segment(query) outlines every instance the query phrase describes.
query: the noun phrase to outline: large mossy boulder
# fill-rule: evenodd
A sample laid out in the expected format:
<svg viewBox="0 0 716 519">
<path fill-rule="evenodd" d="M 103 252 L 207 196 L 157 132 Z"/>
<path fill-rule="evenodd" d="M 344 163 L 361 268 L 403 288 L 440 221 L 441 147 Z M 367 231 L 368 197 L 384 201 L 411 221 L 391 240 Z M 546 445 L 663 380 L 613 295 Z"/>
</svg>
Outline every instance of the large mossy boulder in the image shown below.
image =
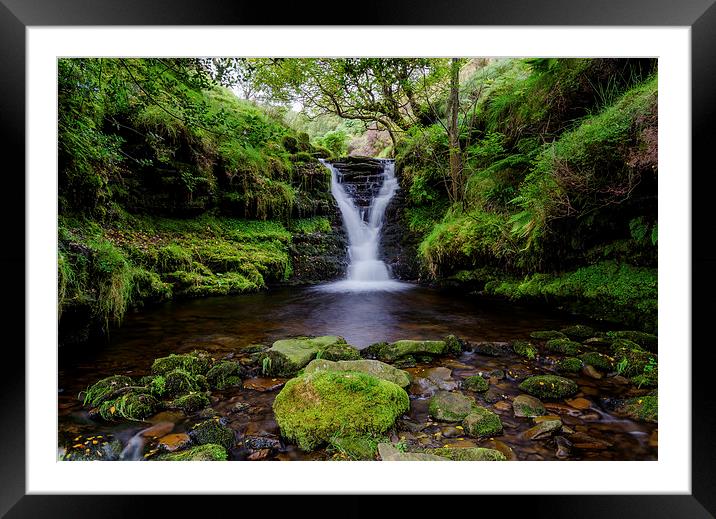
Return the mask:
<svg viewBox="0 0 716 519">
<path fill-rule="evenodd" d="M 499 451 L 494 449 L 478 447 L 470 447 L 468 448 L 429 448 L 421 450 L 420 452 L 445 458 L 452 461 L 506 461 L 505 455 Z"/>
<path fill-rule="evenodd" d="M 210 406 L 211 403 L 209 398 L 204 392 L 192 392 L 187 394 L 180 396 L 165 404 L 167 409 L 179 409 L 187 413 L 193 413 Z"/>
<path fill-rule="evenodd" d="M 321 352 L 328 350 L 338 344 L 346 344 L 345 339 L 338 336 L 322 336 L 310 338 L 305 337 L 277 340 L 265 354 L 263 364 L 265 374 L 279 376 L 292 376 L 305 366 Z"/>
<path fill-rule="evenodd" d="M 493 436 L 501 433 L 503 429 L 502 423 L 498 415 L 491 411 L 483 407 L 475 406 L 462 422 L 462 425 L 466 433 L 471 436 L 479 438 Z"/>
<path fill-rule="evenodd" d="M 649 422 L 658 423 L 658 395 L 647 395 L 645 396 L 630 398 L 623 401 L 617 406 L 616 411 L 637 420 Z"/>
<path fill-rule="evenodd" d="M 577 384 L 572 380 L 562 377 L 554 375 L 538 375 L 526 379 L 518 386 L 521 390 L 526 392 L 541 399 L 561 399 L 576 394 L 578 390 Z"/>
<path fill-rule="evenodd" d="M 212 362 L 210 355 L 206 351 L 200 350 L 195 350 L 186 354 L 172 354 L 166 357 L 156 359 L 153 364 L 151 369 L 153 374 L 158 375 L 162 375 L 175 370 L 180 369 L 194 375 L 205 375 L 210 369 Z"/>
<path fill-rule="evenodd" d="M 158 401 L 144 389 L 142 388 L 123 393 L 114 399 L 104 400 L 98 409 L 99 414 L 105 421 L 114 421 L 120 418 L 135 421 L 142 421 L 155 413 L 159 405 Z"/>
<path fill-rule="evenodd" d="M 407 388 L 411 382 L 410 375 L 406 372 L 390 365 L 377 360 L 362 359 L 360 360 L 351 360 L 333 361 L 321 359 L 312 360 L 303 371 L 306 374 L 323 371 L 353 371 L 365 373 L 394 383 L 403 388 Z"/>
<path fill-rule="evenodd" d="M 430 399 L 428 410 L 431 417 L 438 421 L 451 422 L 458 422 L 464 419 L 472 410 L 475 404 L 473 399 L 457 392 L 439 391 Z"/>
<path fill-rule="evenodd" d="M 347 343 L 339 343 L 332 344 L 320 352 L 320 358 L 330 361 L 344 361 L 357 360 L 361 359 L 360 351 Z"/>
<path fill-rule="evenodd" d="M 121 375 L 115 375 L 100 380 L 90 387 L 82 394 L 83 398 L 83 405 L 96 406 L 100 405 L 104 401 L 110 399 L 128 388 L 132 387 L 134 383 L 130 377 Z"/>
<path fill-rule="evenodd" d="M 204 444 L 181 451 L 161 454 L 151 459 L 154 461 L 225 461 L 228 457 L 226 449 L 223 446 L 215 444 Z"/>
<path fill-rule="evenodd" d="M 449 354 L 459 354 L 462 348 L 460 341 L 453 336 L 449 336 L 444 340 L 401 340 L 391 343 L 382 342 L 373 344 L 361 351 L 361 355 L 368 358 L 380 360 L 386 362 L 393 362 L 404 357 L 410 356 L 417 357 L 434 357 Z"/>
<path fill-rule="evenodd" d="M 379 436 L 392 426 L 397 418 L 410 408 L 408 394 L 399 385 L 365 373 L 350 371 L 319 371 L 299 376 L 288 381 L 276 397 L 273 406 L 275 417 L 284 438 L 295 443 L 303 450 L 310 451 L 326 443 L 335 436 Z"/>
</svg>

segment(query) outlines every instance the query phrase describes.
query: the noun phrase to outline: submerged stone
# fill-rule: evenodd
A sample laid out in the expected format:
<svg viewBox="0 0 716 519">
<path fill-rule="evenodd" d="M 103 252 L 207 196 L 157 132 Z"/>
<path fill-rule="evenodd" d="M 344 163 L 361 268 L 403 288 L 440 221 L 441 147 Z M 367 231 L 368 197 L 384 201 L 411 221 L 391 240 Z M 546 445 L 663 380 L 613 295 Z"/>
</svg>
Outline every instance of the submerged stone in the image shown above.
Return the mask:
<svg viewBox="0 0 716 519">
<path fill-rule="evenodd" d="M 559 331 L 551 330 L 547 331 L 535 331 L 530 334 L 530 338 L 538 340 L 545 340 L 543 341 L 562 338 L 568 338 L 565 334 Z"/>
<path fill-rule="evenodd" d="M 501 433 L 503 428 L 502 423 L 498 415 L 483 407 L 475 406 L 465 418 L 462 423 L 466 433 L 471 436 L 476 437 L 484 437 L 493 436 Z"/>
<path fill-rule="evenodd" d="M 532 417 L 544 415 L 546 412 L 544 405 L 540 400 L 532 396 L 522 394 L 514 398 L 512 404 L 514 416 L 519 417 Z"/>
<path fill-rule="evenodd" d="M 438 391 L 432 398 L 429 403 L 428 409 L 430 416 L 439 421 L 452 422 L 462 421 L 471 411 L 475 404 L 473 399 L 459 393 L 444 391 Z"/>
<path fill-rule="evenodd" d="M 407 388 L 411 381 L 408 373 L 380 361 L 367 359 L 359 360 L 337 361 L 337 362 L 321 359 L 315 359 L 307 365 L 303 373 L 308 374 L 323 371 L 355 371 L 369 374 L 378 378 L 392 382 L 403 388 Z"/>
<path fill-rule="evenodd" d="M 561 429 L 563 423 L 558 419 L 553 419 L 551 420 L 545 420 L 541 421 L 531 428 L 526 431 L 523 435 L 526 439 L 533 440 L 541 439 L 545 437 L 550 436 L 555 432 Z"/>
<path fill-rule="evenodd" d="M 521 390 L 539 398 L 560 399 L 565 397 L 574 395 L 578 390 L 577 384 L 572 380 L 553 375 L 537 375 L 529 378 L 523 381 L 519 386 Z"/>
<path fill-rule="evenodd" d="M 393 425 L 396 419 L 410 408 L 408 393 L 396 384 L 365 373 L 350 371 L 319 371 L 299 376 L 288 381 L 273 403 L 274 414 L 283 437 L 294 442 L 303 450 L 310 451 L 324 444 L 337 435 L 348 436 L 380 435 Z"/>
<path fill-rule="evenodd" d="M 191 443 L 191 439 L 188 434 L 184 433 L 172 433 L 159 438 L 158 445 L 158 449 L 168 452 L 174 452 L 189 446 Z"/>
</svg>

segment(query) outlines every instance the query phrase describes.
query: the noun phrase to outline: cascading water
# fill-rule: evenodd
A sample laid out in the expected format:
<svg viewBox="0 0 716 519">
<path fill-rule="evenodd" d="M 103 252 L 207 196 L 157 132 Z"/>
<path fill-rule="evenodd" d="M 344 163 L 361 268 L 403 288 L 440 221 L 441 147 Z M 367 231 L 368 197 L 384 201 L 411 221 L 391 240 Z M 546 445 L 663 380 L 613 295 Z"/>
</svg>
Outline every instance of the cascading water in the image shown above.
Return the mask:
<svg viewBox="0 0 716 519">
<path fill-rule="evenodd" d="M 341 182 L 342 174 L 337 168 L 325 161 L 321 161 L 331 172 L 331 191 L 341 212 L 348 237 L 350 262 L 348 268 L 347 279 L 321 286 L 320 290 L 333 291 L 345 291 L 404 290 L 412 286 L 392 279 L 388 267 L 378 256 L 381 232 L 387 207 L 398 188 L 398 182 L 394 173 L 394 161 L 384 160 L 381 176 L 381 186 L 377 194 L 373 196 L 367 208 L 359 206 L 349 195 Z"/>
</svg>

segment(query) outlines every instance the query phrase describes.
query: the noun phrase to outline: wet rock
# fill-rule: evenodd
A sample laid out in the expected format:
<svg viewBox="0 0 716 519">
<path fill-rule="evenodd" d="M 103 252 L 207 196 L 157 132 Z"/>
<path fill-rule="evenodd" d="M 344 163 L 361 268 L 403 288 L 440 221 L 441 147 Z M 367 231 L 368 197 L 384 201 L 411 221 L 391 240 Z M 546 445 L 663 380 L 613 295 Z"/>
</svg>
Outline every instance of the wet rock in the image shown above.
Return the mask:
<svg viewBox="0 0 716 519">
<path fill-rule="evenodd" d="M 137 435 L 146 438 L 158 438 L 167 434 L 171 432 L 174 428 L 175 424 L 171 422 L 159 422 L 139 432 Z"/>
<path fill-rule="evenodd" d="M 216 415 L 216 413 L 214 409 L 210 407 L 201 410 L 197 415 L 198 418 L 203 420 L 204 419 L 214 418 Z"/>
<path fill-rule="evenodd" d="M 607 337 L 615 339 L 625 339 L 637 344 L 647 350 L 656 353 L 658 350 L 658 336 L 644 332 L 629 330 L 623 331 L 615 331 L 607 332 Z"/>
<path fill-rule="evenodd" d="M 588 326 L 584 325 L 572 325 L 574 326 L 569 326 L 562 329 L 561 332 L 571 339 L 576 340 L 581 340 L 593 337 L 595 333 L 594 329 Z"/>
<path fill-rule="evenodd" d="M 409 431 L 413 433 L 417 433 L 421 431 L 426 428 L 429 424 L 415 422 L 405 418 L 403 418 L 396 421 L 396 427 L 400 430 L 405 430 Z"/>
<path fill-rule="evenodd" d="M 539 398 L 555 399 L 559 399 L 576 394 L 578 390 L 577 384 L 571 380 L 566 378 L 553 375 L 540 375 L 531 377 L 523 381 L 519 386 L 521 390 Z"/>
<path fill-rule="evenodd" d="M 185 450 L 169 453 L 161 454 L 151 459 L 157 461 L 222 461 L 226 460 L 228 455 L 226 450 L 223 446 L 214 444 L 204 444 Z"/>
<path fill-rule="evenodd" d="M 582 344 L 569 339 L 553 339 L 545 342 L 545 348 L 549 351 L 556 353 L 560 353 L 573 356 L 579 353 Z"/>
<path fill-rule="evenodd" d="M 533 359 L 537 356 L 538 352 L 537 348 L 527 341 L 514 341 L 512 345 L 513 350 L 516 354 L 529 359 Z"/>
<path fill-rule="evenodd" d="M 498 369 L 496 369 L 491 371 L 490 370 L 489 375 L 492 380 L 493 377 L 498 380 L 502 380 L 506 377 L 504 370 Z"/>
<path fill-rule="evenodd" d="M 591 337 L 583 341 L 584 345 L 600 349 L 603 348 L 607 348 L 611 346 L 613 339 L 608 338 L 604 337 Z"/>
<path fill-rule="evenodd" d="M 393 445 L 389 443 L 380 443 L 377 448 L 380 457 L 382 461 L 448 461 L 447 458 L 425 453 L 404 453 L 399 450 Z"/>
<path fill-rule="evenodd" d="M 97 435 L 83 436 L 74 437 L 72 444 L 66 446 L 65 452 L 61 458 L 65 461 L 114 461 L 119 460 L 122 449 L 122 445 L 120 441 L 111 436 Z"/>
<path fill-rule="evenodd" d="M 494 404 L 494 408 L 500 411 L 508 411 L 512 409 L 512 404 L 506 400 L 502 400 L 502 401 L 497 402 Z"/>
<path fill-rule="evenodd" d="M 493 404 L 500 401 L 504 399 L 502 392 L 498 388 L 492 387 L 486 391 L 483 395 L 484 400 L 488 403 L 492 403 Z"/>
<path fill-rule="evenodd" d="M 471 412 L 465 418 L 462 423 L 466 433 L 471 436 L 476 437 L 487 437 L 496 435 L 501 433 L 503 429 L 502 423 L 498 415 L 483 407 L 475 406 Z"/>
<path fill-rule="evenodd" d="M 246 459 L 249 461 L 259 461 L 267 458 L 271 452 L 271 450 L 269 449 L 261 449 L 251 453 Z"/>
<path fill-rule="evenodd" d="M 411 381 L 408 373 L 380 361 L 364 359 L 360 360 L 340 361 L 334 362 L 322 359 L 317 359 L 310 362 L 303 372 L 306 374 L 328 371 L 334 372 L 351 371 L 365 373 L 386 381 L 394 383 L 403 388 L 409 387 Z M 439 379 L 436 374 L 436 379 Z"/>
<path fill-rule="evenodd" d="M 320 358 L 330 361 L 348 361 L 361 359 L 360 351 L 348 344 L 344 343 L 335 343 L 322 350 L 320 354 Z"/>
<path fill-rule="evenodd" d="M 277 450 L 281 448 L 281 442 L 276 436 L 268 434 L 264 434 L 260 435 L 254 435 L 246 436 L 240 441 L 245 448 L 252 450 Z"/>
<path fill-rule="evenodd" d="M 300 448 L 307 451 L 315 449 L 328 441 L 338 433 L 343 436 L 381 435 L 393 425 L 396 419 L 410 408 L 408 394 L 398 385 L 365 373 L 352 371 L 319 371 L 299 376 L 289 380 L 273 402 L 273 411 L 283 437 L 298 444 Z"/>
<path fill-rule="evenodd" d="M 212 389 L 221 390 L 233 387 L 241 387 L 242 381 L 240 376 L 241 370 L 240 364 L 236 362 L 228 360 L 217 362 L 206 374 L 206 378 L 209 384 Z"/>
<path fill-rule="evenodd" d="M 569 440 L 571 441 L 574 448 L 585 450 L 604 450 L 612 447 L 612 444 L 606 441 L 594 437 L 582 432 L 576 432 L 570 435 Z"/>
<path fill-rule="evenodd" d="M 429 360 L 433 357 L 452 353 L 453 354 L 461 353 L 460 346 L 457 342 L 441 340 L 436 341 L 404 340 L 401 340 L 391 343 L 382 342 L 373 344 L 361 351 L 361 355 L 367 358 L 376 359 L 386 362 L 393 362 L 401 358 L 408 356 L 418 357 L 427 356 Z"/>
<path fill-rule="evenodd" d="M 658 448 L 658 430 L 654 430 L 650 436 L 649 439 L 648 443 L 650 447 Z"/>
<path fill-rule="evenodd" d="M 80 394 L 83 399 L 83 405 L 94 407 L 98 406 L 104 401 L 115 397 L 118 391 L 135 385 L 133 381 L 130 377 L 122 375 L 115 375 L 100 380 L 90 387 L 87 391 Z"/>
<path fill-rule="evenodd" d="M 261 392 L 269 392 L 281 388 L 285 383 L 285 379 L 279 378 L 257 377 L 245 380 L 243 385 L 245 389 L 248 389 Z"/>
<path fill-rule="evenodd" d="M 619 369 L 619 373 L 627 377 L 633 377 L 643 374 L 646 367 L 651 364 L 657 364 L 657 358 L 656 354 L 645 351 L 630 341 L 623 339 L 616 339 L 612 345 L 612 351 L 615 364 Z"/>
<path fill-rule="evenodd" d="M 471 411 L 474 405 L 474 401 L 470 398 L 460 393 L 443 391 L 439 391 L 431 398 L 428 409 L 430 416 L 436 420 L 448 422 L 455 422 L 463 420 Z"/>
<path fill-rule="evenodd" d="M 464 389 L 476 392 L 483 392 L 488 390 L 489 386 L 488 381 L 479 375 L 475 375 L 467 378 L 463 380 L 462 385 Z"/>
<path fill-rule="evenodd" d="M 555 443 L 557 448 L 555 454 L 557 458 L 561 459 L 565 459 L 571 456 L 572 443 L 567 439 L 563 436 L 555 436 Z"/>
<path fill-rule="evenodd" d="M 417 362 L 415 358 L 411 355 L 407 355 L 393 362 L 393 367 L 400 369 L 411 368 L 416 366 Z"/>
<path fill-rule="evenodd" d="M 565 334 L 561 332 L 553 330 L 547 331 L 535 331 L 530 334 L 530 338 L 537 340 L 541 340 L 545 341 L 554 339 L 567 338 Z"/>
<path fill-rule="evenodd" d="M 583 410 L 591 408 L 591 403 L 588 399 L 580 398 L 571 399 L 566 401 L 567 404 L 577 409 Z"/>
<path fill-rule="evenodd" d="M 492 448 L 502 453 L 508 461 L 514 461 L 518 459 L 518 458 L 513 449 L 508 445 L 502 441 L 498 439 L 493 439 L 488 441 L 483 445 L 488 448 Z"/>
<path fill-rule="evenodd" d="M 272 346 L 265 354 L 265 360 L 261 360 L 264 367 L 265 374 L 281 376 L 291 376 L 307 365 L 314 359 L 319 352 L 327 349 L 339 343 L 345 344 L 345 339 L 338 336 L 322 336 L 313 338 L 302 337 L 289 339 L 285 339 L 274 342 Z"/>
<path fill-rule="evenodd" d="M 428 368 L 423 374 L 432 382 L 433 382 L 438 389 L 447 391 L 451 391 L 458 388 L 458 382 L 452 379 L 452 371 L 445 367 Z"/>
<path fill-rule="evenodd" d="M 576 373 L 580 371 L 583 365 L 582 361 L 578 358 L 574 357 L 567 357 L 562 359 L 556 363 L 555 368 L 561 372 Z"/>
<path fill-rule="evenodd" d="M 442 437 L 449 438 L 454 438 L 462 436 L 464 433 L 464 428 L 461 426 L 447 426 L 440 429 Z"/>
<path fill-rule="evenodd" d="M 475 447 L 469 448 L 437 448 L 425 449 L 420 452 L 441 457 L 453 461 L 504 461 L 507 459 L 503 453 L 497 450 L 487 448 Z"/>
<path fill-rule="evenodd" d="M 154 395 L 165 398 L 170 398 L 194 392 L 200 392 L 209 388 L 203 385 L 198 377 L 183 369 L 178 368 L 162 375 L 155 377 L 149 387 Z"/>
<path fill-rule="evenodd" d="M 156 375 L 163 375 L 176 370 L 181 370 L 189 373 L 193 375 L 205 375 L 209 370 L 212 363 L 211 358 L 208 352 L 201 350 L 195 350 L 190 353 L 177 355 L 173 354 L 166 357 L 156 359 L 151 368 L 152 373 Z"/>
<path fill-rule="evenodd" d="M 603 354 L 596 352 L 590 352 L 579 355 L 579 359 L 586 365 L 590 365 L 597 369 L 608 372 L 613 370 L 614 367 L 613 362 L 613 358 Z"/>
<path fill-rule="evenodd" d="M 646 396 L 635 397 L 616 401 L 616 405 L 612 405 L 616 413 L 628 416 L 636 420 L 649 422 L 658 423 L 658 395 L 644 395 Z"/>
<path fill-rule="evenodd" d="M 590 365 L 586 365 L 582 367 L 582 372 L 585 376 L 598 380 L 602 378 L 603 378 L 603 374 L 597 370 L 597 369 Z"/>
<path fill-rule="evenodd" d="M 196 443 L 200 445 L 211 444 L 215 444 L 223 446 L 227 450 L 231 448 L 235 442 L 235 434 L 234 430 L 224 425 L 222 420 L 215 418 L 198 423 L 192 427 L 189 433 L 190 438 Z"/>
<path fill-rule="evenodd" d="M 538 416 L 533 418 L 533 423 L 538 424 L 542 422 L 547 421 L 561 420 L 560 416 L 556 415 L 541 415 L 543 416 Z"/>
<path fill-rule="evenodd" d="M 174 452 L 189 446 L 191 442 L 189 435 L 184 433 L 176 433 L 163 436 L 159 439 L 157 447 L 161 450 L 168 452 Z"/>
<path fill-rule="evenodd" d="M 521 381 L 533 375 L 533 372 L 526 368 L 520 365 L 514 365 L 509 367 L 506 371 L 506 376 L 509 380 L 516 381 Z"/>
<path fill-rule="evenodd" d="M 523 438 L 530 440 L 535 440 L 542 439 L 551 435 L 562 427 L 562 422 L 558 419 L 556 420 L 545 420 L 538 423 L 534 426 L 523 433 Z"/>
<path fill-rule="evenodd" d="M 532 417 L 544 415 L 546 411 L 542 402 L 537 398 L 527 395 L 519 395 L 512 401 L 512 407 L 514 412 L 514 416 L 519 417 Z"/>
<path fill-rule="evenodd" d="M 512 349 L 510 343 L 506 342 L 477 342 L 475 343 L 470 343 L 468 349 L 473 352 L 483 355 L 496 357 L 508 355 L 512 354 Z"/>
</svg>

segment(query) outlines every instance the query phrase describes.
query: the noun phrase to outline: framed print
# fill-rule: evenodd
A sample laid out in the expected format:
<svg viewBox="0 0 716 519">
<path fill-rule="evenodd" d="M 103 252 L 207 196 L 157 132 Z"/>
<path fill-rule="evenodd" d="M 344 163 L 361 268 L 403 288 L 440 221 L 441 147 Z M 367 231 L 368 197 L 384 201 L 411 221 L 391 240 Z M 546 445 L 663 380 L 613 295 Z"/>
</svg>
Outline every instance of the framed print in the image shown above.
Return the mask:
<svg viewBox="0 0 716 519">
<path fill-rule="evenodd" d="M 423 512 L 431 508 L 418 494 L 459 494 L 538 515 L 600 517 L 710 517 L 714 512 L 713 404 L 705 322 L 710 309 L 709 176 L 703 173 L 713 101 L 716 9 L 706 0 L 673 5 L 630 2 L 510 5 L 382 5 L 377 26 L 362 8 L 348 26 L 322 19 L 300 20 L 275 6 L 178 3 L 115 5 L 3 1 L 2 147 L 18 164 L 7 177 L 5 264 L 12 293 L 26 296 L 8 307 L 6 328 L 23 332 L 5 351 L 2 512 L 11 517 L 132 513 L 154 493 L 186 512 L 214 494 L 252 494 L 258 505 L 280 494 L 348 494 L 354 514 L 372 513 L 371 494 L 400 494 Z M 212 494 L 187 505 L 181 494 Z"/>
</svg>

